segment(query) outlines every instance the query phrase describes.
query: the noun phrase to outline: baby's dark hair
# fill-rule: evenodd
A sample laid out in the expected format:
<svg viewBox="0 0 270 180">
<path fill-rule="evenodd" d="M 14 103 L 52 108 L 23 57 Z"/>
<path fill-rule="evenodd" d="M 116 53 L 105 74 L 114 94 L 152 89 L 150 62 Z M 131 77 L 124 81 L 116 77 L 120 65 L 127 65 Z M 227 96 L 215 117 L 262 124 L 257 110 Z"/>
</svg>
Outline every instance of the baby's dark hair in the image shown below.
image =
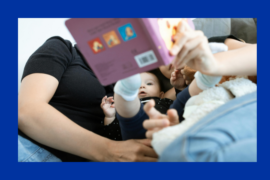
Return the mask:
<svg viewBox="0 0 270 180">
<path fill-rule="evenodd" d="M 154 74 L 157 78 L 159 80 L 161 89 L 163 92 L 167 92 L 169 90 L 173 87 L 170 83 L 170 79 L 169 79 L 163 75 L 159 68 L 155 69 L 150 71 L 149 72 Z"/>
<path fill-rule="evenodd" d="M 153 70 L 145 72 L 148 73 L 152 74 L 157 78 L 159 85 L 160 91 L 161 91 L 165 92 L 162 84 L 158 76 L 157 75 L 157 69 L 155 69 Z"/>
</svg>

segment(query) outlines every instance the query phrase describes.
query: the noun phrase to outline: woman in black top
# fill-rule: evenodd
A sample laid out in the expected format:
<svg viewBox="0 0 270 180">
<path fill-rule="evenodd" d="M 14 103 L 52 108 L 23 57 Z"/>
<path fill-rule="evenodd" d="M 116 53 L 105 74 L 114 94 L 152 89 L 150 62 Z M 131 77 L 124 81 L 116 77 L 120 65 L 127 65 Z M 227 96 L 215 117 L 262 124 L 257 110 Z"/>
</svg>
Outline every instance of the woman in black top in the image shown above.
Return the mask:
<svg viewBox="0 0 270 180">
<path fill-rule="evenodd" d="M 18 122 L 20 135 L 47 150 L 55 155 L 63 161 L 85 161 L 89 160 L 98 161 L 156 161 L 157 155 L 150 146 L 150 141 L 145 139 L 144 140 L 112 141 L 115 140 L 121 140 L 121 136 L 119 126 L 116 119 L 110 126 L 104 126 L 104 115 L 100 106 L 101 99 L 106 95 L 109 97 L 113 95 L 113 86 L 109 86 L 103 87 L 99 82 L 90 68 L 85 62 L 77 48 L 72 46 L 70 42 L 59 37 L 52 37 L 45 42 L 41 47 L 37 49 L 29 59 L 24 70 L 21 87 L 19 93 L 19 118 Z"/>
</svg>

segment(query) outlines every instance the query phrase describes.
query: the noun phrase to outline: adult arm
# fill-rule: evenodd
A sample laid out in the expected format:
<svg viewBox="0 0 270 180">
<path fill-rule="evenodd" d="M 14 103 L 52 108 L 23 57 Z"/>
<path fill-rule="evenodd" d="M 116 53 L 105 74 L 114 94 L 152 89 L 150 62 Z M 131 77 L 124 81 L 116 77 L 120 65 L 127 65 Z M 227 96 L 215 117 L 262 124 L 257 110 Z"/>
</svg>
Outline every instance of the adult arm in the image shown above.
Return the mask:
<svg viewBox="0 0 270 180">
<path fill-rule="evenodd" d="M 23 79 L 19 95 L 19 122 L 18 120 L 19 129 L 34 140 L 50 147 L 86 158 L 98 161 L 102 161 L 102 154 L 97 153 L 97 149 L 101 151 L 108 142 L 105 138 L 99 137 L 99 141 L 92 141 L 98 135 L 86 130 L 70 120 L 57 110 L 50 105 L 48 103 L 54 94 L 59 84 L 57 79 L 50 75 L 37 73 L 29 75 Z M 91 149 L 92 153 L 87 152 Z"/>
<path fill-rule="evenodd" d="M 214 55 L 215 58 L 218 63 L 217 68 L 212 70 L 209 75 L 221 76 L 226 75 L 257 75 L 257 44 L 253 44 L 255 45 L 251 45 L 236 49 L 225 52 L 218 53 Z"/>
<path fill-rule="evenodd" d="M 50 147 L 96 161 L 156 161 L 156 153 L 149 147 L 150 145 L 149 141 L 145 140 L 133 140 L 121 142 L 112 141 L 87 130 L 81 127 L 69 119 L 57 110 L 48 104 L 58 85 L 58 80 L 49 75 L 36 73 L 27 76 L 23 79 L 19 95 L 19 117 L 18 121 L 19 129 L 34 140 Z"/>
<path fill-rule="evenodd" d="M 229 36 L 225 39 L 226 40 L 221 42 L 224 43 L 226 46 L 227 44 L 228 50 L 232 50 L 237 49 L 248 46 L 252 46 L 254 44 L 245 43 L 241 41 L 235 37 L 231 35 Z M 209 43 L 211 40 L 211 38 L 209 38 Z"/>
<path fill-rule="evenodd" d="M 257 75 L 257 46 L 256 44 L 236 49 L 232 48 L 230 51 L 218 53 L 214 55 L 212 54 L 208 45 L 208 40 L 201 31 L 194 31 L 188 27 L 188 26 L 184 21 L 179 25 L 177 34 L 175 37 L 177 38 L 174 46 L 170 51 L 172 55 L 176 55 L 174 62 L 174 66 L 178 69 L 182 68 L 186 64 L 190 67 L 194 69 L 199 71 L 204 74 L 217 76 L 228 75 Z"/>
</svg>

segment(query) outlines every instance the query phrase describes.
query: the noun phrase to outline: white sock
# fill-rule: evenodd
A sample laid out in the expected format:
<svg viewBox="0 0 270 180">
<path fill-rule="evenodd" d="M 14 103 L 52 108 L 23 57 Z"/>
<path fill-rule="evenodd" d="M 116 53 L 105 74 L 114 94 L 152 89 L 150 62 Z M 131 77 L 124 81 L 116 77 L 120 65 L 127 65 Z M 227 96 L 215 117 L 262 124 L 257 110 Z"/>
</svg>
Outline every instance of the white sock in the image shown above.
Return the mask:
<svg viewBox="0 0 270 180">
<path fill-rule="evenodd" d="M 200 89 L 205 90 L 209 88 L 213 87 L 220 82 L 220 81 L 222 77 L 223 76 L 211 76 L 203 74 L 198 71 L 197 71 L 194 76 L 196 80 L 197 85 Z"/>
<path fill-rule="evenodd" d="M 223 43 L 219 43 L 211 42 L 213 43 L 208 43 L 211 51 L 213 54 L 220 52 L 228 51 L 228 46 Z"/>
<path fill-rule="evenodd" d="M 141 78 L 140 74 L 136 74 L 134 75 L 129 77 L 118 81 L 114 87 L 114 92 L 119 95 L 123 97 L 126 101 L 132 101 L 138 96 L 138 92 L 141 85 Z"/>
</svg>

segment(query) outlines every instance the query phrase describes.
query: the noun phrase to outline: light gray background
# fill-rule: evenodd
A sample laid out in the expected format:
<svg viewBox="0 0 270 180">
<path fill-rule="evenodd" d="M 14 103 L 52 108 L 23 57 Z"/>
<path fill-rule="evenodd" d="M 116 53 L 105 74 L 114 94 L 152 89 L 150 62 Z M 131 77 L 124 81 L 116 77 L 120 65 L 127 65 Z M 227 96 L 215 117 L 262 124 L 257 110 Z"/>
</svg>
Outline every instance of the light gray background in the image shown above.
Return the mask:
<svg viewBox="0 0 270 180">
<path fill-rule="evenodd" d="M 23 71 L 25 65 L 28 59 L 34 51 L 38 48 L 49 38 L 53 36 L 60 36 L 64 38 L 65 39 L 70 40 L 74 45 L 75 41 L 65 26 L 64 22 L 70 18 L 19 18 L 18 21 L 18 88 L 20 88 L 20 84 Z"/>
</svg>

